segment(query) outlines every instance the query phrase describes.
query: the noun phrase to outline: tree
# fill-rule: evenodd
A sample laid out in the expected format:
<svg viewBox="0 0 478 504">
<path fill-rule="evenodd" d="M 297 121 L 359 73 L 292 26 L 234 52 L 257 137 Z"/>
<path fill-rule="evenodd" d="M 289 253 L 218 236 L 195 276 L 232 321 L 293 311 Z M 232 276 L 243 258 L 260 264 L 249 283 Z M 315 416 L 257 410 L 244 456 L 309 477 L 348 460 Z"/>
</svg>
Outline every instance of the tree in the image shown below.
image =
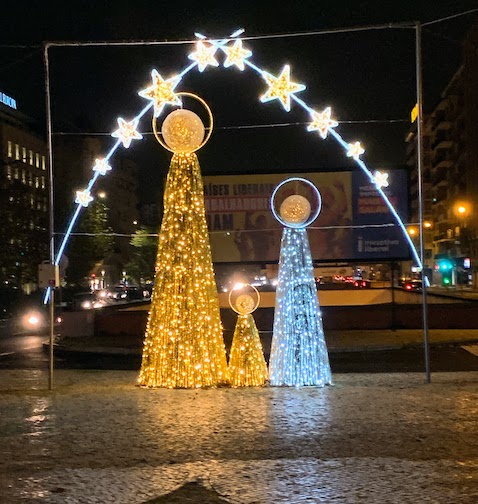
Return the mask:
<svg viewBox="0 0 478 504">
<path fill-rule="evenodd" d="M 96 200 L 91 203 L 87 208 L 83 210 L 83 214 L 80 218 L 76 231 L 78 235 L 72 236 L 66 250 L 66 254 L 69 260 L 66 275 L 68 283 L 77 285 L 82 284 L 85 278 L 89 275 L 95 264 L 105 260 L 112 253 L 114 240 L 108 233 L 112 233 L 112 229 L 108 224 L 108 208 L 103 202 Z"/>
<path fill-rule="evenodd" d="M 136 231 L 131 240 L 130 243 L 133 248 L 132 257 L 130 261 L 126 266 L 126 269 L 131 277 L 139 284 L 141 284 L 145 281 L 149 281 L 153 280 L 154 276 L 155 261 L 157 252 L 157 236 L 152 236 L 157 232 L 151 228 L 146 226 L 143 226 Z"/>
</svg>

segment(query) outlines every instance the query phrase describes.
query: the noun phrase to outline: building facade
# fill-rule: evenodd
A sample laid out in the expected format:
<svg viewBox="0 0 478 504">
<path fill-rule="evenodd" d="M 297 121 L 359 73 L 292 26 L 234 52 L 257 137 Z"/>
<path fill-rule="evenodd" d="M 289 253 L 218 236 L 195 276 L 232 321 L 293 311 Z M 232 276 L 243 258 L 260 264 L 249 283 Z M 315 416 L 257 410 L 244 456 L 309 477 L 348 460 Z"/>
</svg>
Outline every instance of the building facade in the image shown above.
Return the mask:
<svg viewBox="0 0 478 504">
<path fill-rule="evenodd" d="M 440 99 L 432 111 L 423 118 L 423 142 L 424 150 L 423 167 L 425 264 L 433 270 L 432 280 L 435 284 L 447 286 L 472 284 L 478 287 L 478 143 L 476 139 L 476 125 L 478 121 L 478 23 L 471 30 L 465 38 L 463 64 L 454 75 L 442 93 Z M 418 223 L 418 182 L 416 164 L 416 122 L 407 136 L 407 163 L 410 168 L 411 192 L 411 221 Z M 410 232 L 416 234 L 411 225 Z"/>
<path fill-rule="evenodd" d="M 10 100 L 0 99 L 0 212 L 2 216 L 0 223 L 0 232 L 3 242 L 0 253 L 0 279 L 3 285 L 21 289 L 28 293 L 36 288 L 38 265 L 44 260 L 49 260 L 48 233 L 48 187 L 46 163 L 47 157 L 47 149 L 45 141 L 38 132 L 37 126 L 33 120 L 16 109 L 16 101 L 10 98 Z"/>
</svg>

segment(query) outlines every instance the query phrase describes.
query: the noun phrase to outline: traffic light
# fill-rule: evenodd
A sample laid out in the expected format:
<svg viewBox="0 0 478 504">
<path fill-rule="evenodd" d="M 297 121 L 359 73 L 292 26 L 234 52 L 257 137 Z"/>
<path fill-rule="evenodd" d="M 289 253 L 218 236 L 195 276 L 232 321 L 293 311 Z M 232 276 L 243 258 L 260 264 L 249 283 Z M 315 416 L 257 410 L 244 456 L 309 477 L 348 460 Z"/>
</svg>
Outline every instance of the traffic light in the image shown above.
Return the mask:
<svg viewBox="0 0 478 504">
<path fill-rule="evenodd" d="M 448 258 L 438 259 L 438 269 L 441 274 L 442 278 L 442 286 L 448 286 L 452 284 L 453 269 L 454 265 L 452 261 Z"/>
</svg>

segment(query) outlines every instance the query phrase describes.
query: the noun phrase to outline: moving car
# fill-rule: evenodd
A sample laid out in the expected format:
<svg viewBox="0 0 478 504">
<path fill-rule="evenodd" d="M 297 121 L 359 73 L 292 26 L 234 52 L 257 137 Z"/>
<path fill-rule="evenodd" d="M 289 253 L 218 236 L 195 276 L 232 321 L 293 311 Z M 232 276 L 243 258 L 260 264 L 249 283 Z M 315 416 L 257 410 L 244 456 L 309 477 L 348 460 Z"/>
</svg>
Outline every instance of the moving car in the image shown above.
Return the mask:
<svg viewBox="0 0 478 504">
<path fill-rule="evenodd" d="M 403 285 L 403 289 L 407 291 L 421 291 L 422 289 L 422 280 L 409 280 L 411 281 L 404 282 Z"/>
</svg>

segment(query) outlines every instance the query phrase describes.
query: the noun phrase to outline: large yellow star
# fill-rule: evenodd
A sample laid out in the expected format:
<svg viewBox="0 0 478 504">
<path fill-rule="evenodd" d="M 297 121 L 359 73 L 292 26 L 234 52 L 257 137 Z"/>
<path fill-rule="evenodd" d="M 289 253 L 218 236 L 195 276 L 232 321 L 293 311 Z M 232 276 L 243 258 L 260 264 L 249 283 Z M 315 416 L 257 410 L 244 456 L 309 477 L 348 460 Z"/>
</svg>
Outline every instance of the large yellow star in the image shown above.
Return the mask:
<svg viewBox="0 0 478 504">
<path fill-rule="evenodd" d="M 313 111 L 311 115 L 312 115 L 312 121 L 307 128 L 307 131 L 318 131 L 320 135 L 323 139 L 326 139 L 330 128 L 334 128 L 338 126 L 338 122 L 331 118 L 331 107 L 327 107 L 325 110 L 320 113 Z"/>
<path fill-rule="evenodd" d="M 214 55 L 217 51 L 217 47 L 213 45 L 207 46 L 201 41 L 196 42 L 196 51 L 188 55 L 188 58 L 192 60 L 197 62 L 199 71 L 203 72 L 205 68 L 209 65 L 217 67 L 219 64 Z"/>
<path fill-rule="evenodd" d="M 151 73 L 153 85 L 139 92 L 139 96 L 151 100 L 154 104 L 154 117 L 158 117 L 161 113 L 165 104 L 181 105 L 180 97 L 173 92 L 173 91 L 182 78 L 177 76 L 171 78 L 165 81 L 158 72 L 154 68 Z"/>
<path fill-rule="evenodd" d="M 111 136 L 119 139 L 123 144 L 124 148 L 129 148 L 130 144 L 133 139 L 143 139 L 142 135 L 137 131 L 138 119 L 128 122 L 122 118 L 118 118 L 118 124 L 119 128 L 111 134 Z"/>
<path fill-rule="evenodd" d="M 244 60 L 248 58 L 252 55 L 252 51 L 242 48 L 242 40 L 237 39 L 233 45 L 231 46 L 222 47 L 223 52 L 228 56 L 224 62 L 224 67 L 227 68 L 235 64 L 242 72 L 244 69 Z"/>
<path fill-rule="evenodd" d="M 290 101 L 290 96 L 293 94 L 304 90 L 307 86 L 290 81 L 290 66 L 285 64 L 279 77 L 276 77 L 264 71 L 263 76 L 269 86 L 267 92 L 259 99 L 263 102 L 267 102 L 278 98 L 286 111 L 290 111 L 291 106 Z"/>
</svg>

